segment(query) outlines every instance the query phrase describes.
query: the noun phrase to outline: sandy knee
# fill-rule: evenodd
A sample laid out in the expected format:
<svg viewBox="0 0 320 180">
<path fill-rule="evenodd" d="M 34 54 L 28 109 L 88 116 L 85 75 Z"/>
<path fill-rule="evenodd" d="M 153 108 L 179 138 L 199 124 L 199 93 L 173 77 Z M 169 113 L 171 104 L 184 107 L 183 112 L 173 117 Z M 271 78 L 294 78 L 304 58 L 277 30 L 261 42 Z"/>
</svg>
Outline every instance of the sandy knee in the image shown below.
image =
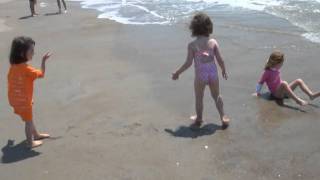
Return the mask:
<svg viewBox="0 0 320 180">
<path fill-rule="evenodd" d="M 280 85 L 284 86 L 288 86 L 289 85 L 287 81 L 282 81 Z"/>
</svg>

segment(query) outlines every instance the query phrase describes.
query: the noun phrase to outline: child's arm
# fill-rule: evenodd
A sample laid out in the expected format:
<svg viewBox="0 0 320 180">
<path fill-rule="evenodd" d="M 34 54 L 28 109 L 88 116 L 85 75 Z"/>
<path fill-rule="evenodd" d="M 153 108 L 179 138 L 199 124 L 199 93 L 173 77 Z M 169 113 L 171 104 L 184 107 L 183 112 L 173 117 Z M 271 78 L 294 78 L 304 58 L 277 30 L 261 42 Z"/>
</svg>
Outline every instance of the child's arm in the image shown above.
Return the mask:
<svg viewBox="0 0 320 180">
<path fill-rule="evenodd" d="M 192 46 L 190 43 L 188 46 L 188 54 L 185 62 L 177 71 L 172 74 L 172 79 L 175 80 L 179 79 L 179 75 L 189 68 L 192 64 L 193 63 L 194 55 L 193 51 Z"/>
<path fill-rule="evenodd" d="M 214 50 L 217 61 L 222 71 L 222 74 L 223 78 L 227 80 L 228 76 L 226 72 L 226 69 L 225 64 L 220 52 L 218 43 L 215 40 L 214 45 Z"/>
<path fill-rule="evenodd" d="M 256 86 L 256 93 L 252 94 L 255 96 L 261 96 L 261 91 L 263 87 L 263 84 L 258 83 Z"/>
<path fill-rule="evenodd" d="M 261 91 L 263 87 L 263 85 L 266 80 L 268 75 L 267 72 L 264 72 L 256 86 L 256 93 L 252 94 L 255 96 L 261 96 Z"/>
<path fill-rule="evenodd" d="M 45 75 L 46 67 L 46 61 L 50 58 L 51 54 L 51 52 L 50 54 L 49 52 L 45 54 L 42 59 L 41 67 L 42 75 L 42 79 Z"/>
</svg>

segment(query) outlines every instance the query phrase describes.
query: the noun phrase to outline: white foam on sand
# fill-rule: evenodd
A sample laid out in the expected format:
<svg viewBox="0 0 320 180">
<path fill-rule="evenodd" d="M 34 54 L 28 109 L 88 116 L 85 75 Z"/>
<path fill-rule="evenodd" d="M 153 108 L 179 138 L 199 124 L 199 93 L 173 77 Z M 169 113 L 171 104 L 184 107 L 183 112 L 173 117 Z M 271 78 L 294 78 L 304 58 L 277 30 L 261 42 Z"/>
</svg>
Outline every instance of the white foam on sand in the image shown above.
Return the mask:
<svg viewBox="0 0 320 180">
<path fill-rule="evenodd" d="M 320 33 L 306 33 L 301 36 L 306 37 L 304 38 L 308 39 L 313 42 L 318 43 L 320 43 Z"/>
<path fill-rule="evenodd" d="M 224 8 L 231 11 L 236 11 L 240 9 L 258 11 L 270 14 L 287 20 L 293 24 L 305 30 L 307 34 L 302 36 L 314 42 L 318 42 L 320 38 L 320 25 L 319 21 L 320 15 L 320 0 L 297 0 L 299 1 L 291 0 L 169 0 L 171 1 L 165 0 L 68 0 L 71 1 L 77 1 L 81 2 L 82 7 L 85 8 L 95 9 L 101 12 L 97 18 L 106 18 L 124 24 L 146 25 L 151 24 L 158 24 L 163 25 L 176 23 L 183 19 L 190 17 L 195 11 L 205 11 L 216 8 L 220 10 Z"/>
</svg>

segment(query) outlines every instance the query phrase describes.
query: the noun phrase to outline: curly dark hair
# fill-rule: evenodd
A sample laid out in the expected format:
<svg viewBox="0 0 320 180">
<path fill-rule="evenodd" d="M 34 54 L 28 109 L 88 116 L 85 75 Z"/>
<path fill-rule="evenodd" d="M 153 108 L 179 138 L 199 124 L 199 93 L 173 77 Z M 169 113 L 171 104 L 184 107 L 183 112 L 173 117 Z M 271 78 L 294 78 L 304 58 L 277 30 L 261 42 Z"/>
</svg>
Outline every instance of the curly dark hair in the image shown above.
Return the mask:
<svg viewBox="0 0 320 180">
<path fill-rule="evenodd" d="M 211 33 L 212 35 L 213 29 L 213 24 L 210 18 L 207 14 L 201 12 L 196 14 L 195 14 L 193 18 L 189 27 L 190 31 L 191 29 L 192 35 L 193 37 L 198 36 L 204 36 L 209 37 Z"/>
<path fill-rule="evenodd" d="M 16 37 L 12 42 L 10 55 L 9 60 L 10 60 L 10 64 L 19 64 L 27 62 L 28 60 L 26 56 L 27 51 L 33 46 L 35 45 L 35 41 L 31 38 L 30 37 L 20 36 L 21 37 Z"/>
</svg>

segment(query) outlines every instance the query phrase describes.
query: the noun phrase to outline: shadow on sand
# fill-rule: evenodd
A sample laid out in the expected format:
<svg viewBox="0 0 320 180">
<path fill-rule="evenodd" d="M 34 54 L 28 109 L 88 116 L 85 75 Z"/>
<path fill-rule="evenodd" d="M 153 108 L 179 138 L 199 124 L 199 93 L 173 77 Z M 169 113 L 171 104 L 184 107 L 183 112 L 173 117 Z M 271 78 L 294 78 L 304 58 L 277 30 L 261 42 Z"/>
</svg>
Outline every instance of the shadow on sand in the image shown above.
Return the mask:
<svg viewBox="0 0 320 180">
<path fill-rule="evenodd" d="M 14 140 L 8 140 L 7 144 L 2 148 L 2 152 L 3 154 L 1 159 L 1 163 L 5 164 L 17 162 L 30 158 L 40 155 L 41 153 L 26 147 L 25 142 L 25 141 L 20 142 L 20 143 L 15 145 L 14 142 Z"/>
<path fill-rule="evenodd" d="M 60 15 L 62 14 L 58 12 L 54 12 L 52 13 L 46 13 L 45 16 L 51 16 Z"/>
<path fill-rule="evenodd" d="M 273 101 L 278 105 L 281 107 L 287 108 L 292 110 L 299 111 L 305 113 L 306 113 L 308 112 L 298 107 L 289 105 L 284 103 L 284 99 L 280 99 L 273 96 L 272 94 L 268 93 L 263 93 L 265 94 L 261 94 L 261 98 L 269 101 Z M 318 108 L 319 106 L 312 104 L 308 104 L 313 107 Z M 290 99 L 287 97 L 285 97 L 285 99 Z"/>
<path fill-rule="evenodd" d="M 23 20 L 28 19 L 34 17 L 30 15 L 27 16 L 24 16 L 19 18 L 19 20 Z"/>
<path fill-rule="evenodd" d="M 176 129 L 177 130 L 165 129 L 164 131 L 175 137 L 190 138 L 197 138 L 203 136 L 207 136 L 212 135 L 218 130 L 223 130 L 223 127 L 215 124 L 208 124 L 203 126 L 200 128 L 192 126 L 194 125 L 186 126 L 181 126 Z"/>
<path fill-rule="evenodd" d="M 47 13 L 43 15 L 45 16 L 51 16 L 60 15 L 62 14 L 58 12 L 55 12 L 51 13 Z M 31 15 L 27 15 L 29 16 L 24 16 L 19 18 L 19 20 L 24 20 L 35 17 Z M 40 16 L 39 14 L 38 16 Z"/>
</svg>

